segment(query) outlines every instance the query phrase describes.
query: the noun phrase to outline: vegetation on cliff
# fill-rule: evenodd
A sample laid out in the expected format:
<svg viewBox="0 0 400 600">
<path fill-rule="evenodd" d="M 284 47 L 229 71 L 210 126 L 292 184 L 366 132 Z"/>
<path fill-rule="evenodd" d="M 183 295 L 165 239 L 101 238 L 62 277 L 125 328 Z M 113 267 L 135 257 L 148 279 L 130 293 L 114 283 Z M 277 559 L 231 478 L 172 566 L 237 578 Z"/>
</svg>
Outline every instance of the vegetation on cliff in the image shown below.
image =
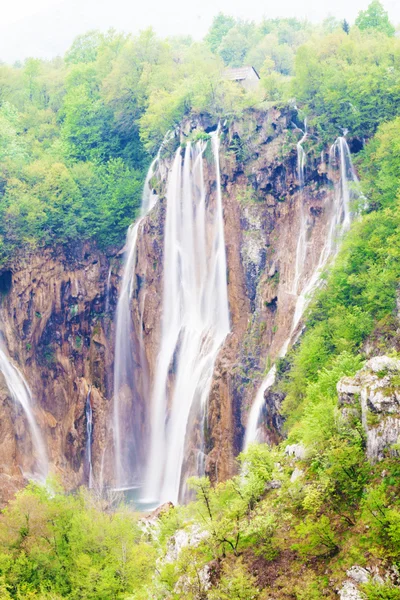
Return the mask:
<svg viewBox="0 0 400 600">
<path fill-rule="evenodd" d="M 137 213 L 145 170 L 167 131 L 178 126 L 184 116 L 207 112 L 215 120 L 233 118 L 247 108 L 262 107 L 294 98 L 323 143 L 330 141 L 345 128 L 360 140 L 373 134 L 380 122 L 395 118 L 399 109 L 399 79 L 400 39 L 395 37 L 380 3 L 374 1 L 366 12 L 360 15 L 354 28 L 329 18 L 321 26 L 290 19 L 267 19 L 259 24 L 237 20 L 224 15 L 217 15 L 203 43 L 184 37 L 158 39 L 150 29 L 133 38 L 110 30 L 106 35 L 94 30 L 78 37 L 64 57 L 45 62 L 31 57 L 22 64 L 0 65 L 0 259 L 4 264 L 20 247 L 34 247 L 91 238 L 103 248 L 122 244 L 126 229 Z M 257 91 L 247 92 L 234 82 L 225 79 L 223 71 L 226 66 L 234 67 L 252 64 L 261 74 L 261 86 Z"/>
<path fill-rule="evenodd" d="M 3 512 L 0 522 L 0 599 L 156 599 L 169 598 L 266 600 L 270 598 L 306 600 L 334 598 L 350 566 L 375 567 L 389 577 L 362 583 L 365 598 L 400 599 L 400 466 L 395 447 L 376 466 L 367 462 L 365 432 L 358 413 L 344 419 L 337 405 L 337 382 L 344 376 L 355 375 L 369 355 L 400 352 L 397 296 L 400 273 L 400 178 L 399 89 L 400 42 L 376 0 L 351 28 L 331 20 L 318 27 L 292 20 L 266 21 L 257 25 L 218 15 L 203 44 L 184 39 L 158 40 L 150 30 L 133 39 L 111 32 L 106 36 L 93 32 L 78 39 L 64 58 L 47 63 L 30 59 L 21 67 L 0 66 L 0 196 L 2 260 L 8 260 L 16 248 L 91 237 L 104 247 L 119 243 L 137 209 L 144 168 L 166 131 L 178 124 L 184 115 L 202 112 L 229 118 L 251 106 L 295 98 L 301 114 L 308 115 L 317 148 L 347 128 L 360 151 L 357 160 L 366 198 L 334 264 L 308 311 L 305 335 L 279 366 L 278 388 L 285 393 L 286 440 L 275 448 L 254 445 L 240 459 L 241 475 L 213 488 L 205 478 L 190 481 L 195 500 L 186 506 L 166 509 L 157 519 L 145 520 L 123 507 L 115 511 L 85 490 L 73 495 L 29 485 Z M 221 66 L 249 64 L 261 70 L 262 88 L 254 95 L 221 78 Z"/>
</svg>

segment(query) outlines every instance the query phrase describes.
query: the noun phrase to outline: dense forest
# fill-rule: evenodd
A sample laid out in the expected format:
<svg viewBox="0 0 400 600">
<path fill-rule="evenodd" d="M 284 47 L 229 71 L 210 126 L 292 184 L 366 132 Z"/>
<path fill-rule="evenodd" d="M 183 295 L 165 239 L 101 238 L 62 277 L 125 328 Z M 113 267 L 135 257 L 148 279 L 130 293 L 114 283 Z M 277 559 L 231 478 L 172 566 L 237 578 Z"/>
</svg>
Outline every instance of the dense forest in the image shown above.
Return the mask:
<svg viewBox="0 0 400 600">
<path fill-rule="evenodd" d="M 175 128 L 185 116 L 205 112 L 220 119 L 233 119 L 247 109 L 266 107 L 279 103 L 296 102 L 301 115 L 307 116 L 320 144 L 347 129 L 350 135 L 363 140 L 372 136 L 381 122 L 395 119 L 399 104 L 399 78 L 400 42 L 379 3 L 372 3 L 369 9 L 360 15 L 354 27 L 328 18 L 320 27 L 294 19 L 266 20 L 259 24 L 238 21 L 221 14 L 216 17 L 204 41 L 199 43 L 187 38 L 158 39 L 150 29 L 133 38 L 111 30 L 106 34 L 94 31 L 78 37 L 64 57 L 45 62 L 31 57 L 22 64 L 0 65 L 1 172 L 0 231 L 1 262 L 5 263 L 20 246 L 34 247 L 91 237 L 103 248 L 122 244 L 125 233 L 138 208 L 145 171 L 167 131 Z M 249 64 L 260 73 L 262 86 L 255 93 L 248 93 L 220 75 L 226 66 L 235 67 Z"/>
<path fill-rule="evenodd" d="M 135 37 L 111 31 L 105 34 L 93 30 L 77 38 L 65 56 L 47 62 L 30 57 L 22 64 L 0 66 L 0 264 L 8 266 L 19 253 L 89 239 L 105 252 L 121 247 L 128 227 L 138 214 L 145 174 L 167 131 L 174 130 L 185 119 L 204 114 L 229 122 L 254 110 L 290 107 L 297 111 L 297 120 L 287 132 L 287 149 L 291 152 L 306 119 L 309 134 L 304 144 L 310 156 L 316 156 L 339 135 L 347 135 L 362 187 L 362 200 L 353 210 L 357 215 L 335 261 L 307 311 L 305 332 L 289 353 L 278 361 L 275 392 L 284 394 L 285 439 L 277 446 L 253 445 L 238 458 L 238 476 L 213 487 L 206 477 L 189 480 L 193 500 L 185 506 L 166 507 L 150 520 L 124 506 L 117 495 L 100 498 L 86 489 L 66 495 L 54 480 L 45 488 L 30 483 L 4 510 L 0 521 L 0 599 L 58 600 L 62 598 L 95 600 L 124 599 L 262 600 L 275 599 L 317 600 L 335 597 L 351 566 L 368 567 L 370 575 L 361 581 L 359 595 L 345 598 L 400 599 L 400 478 L 399 445 L 394 445 L 376 465 L 366 459 L 366 437 L 358 414 L 345 418 L 338 406 L 337 383 L 344 376 L 354 376 L 366 363 L 368 344 L 378 354 L 399 358 L 398 290 L 400 275 L 400 40 L 379 0 L 373 0 L 352 24 L 330 18 L 318 25 L 291 19 L 266 19 L 260 23 L 241 21 L 219 13 L 202 43 L 186 37 L 160 39 L 150 29 Z M 224 77 L 225 68 L 252 65 L 260 75 L 260 87 L 250 92 Z M 306 450 L 295 458 L 284 450 L 288 445 Z M 398 375 L 394 375 L 391 386 L 399 385 Z"/>
</svg>

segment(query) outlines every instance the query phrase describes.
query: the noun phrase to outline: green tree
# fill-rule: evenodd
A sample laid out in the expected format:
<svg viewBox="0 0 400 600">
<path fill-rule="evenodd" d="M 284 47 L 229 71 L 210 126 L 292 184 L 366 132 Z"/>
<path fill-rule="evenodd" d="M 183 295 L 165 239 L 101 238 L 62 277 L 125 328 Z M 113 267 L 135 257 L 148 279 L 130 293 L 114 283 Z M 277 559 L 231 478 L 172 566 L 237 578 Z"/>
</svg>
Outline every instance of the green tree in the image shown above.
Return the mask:
<svg viewBox="0 0 400 600">
<path fill-rule="evenodd" d="M 97 57 L 99 49 L 103 41 L 104 37 L 102 33 L 96 30 L 93 30 L 76 37 L 71 47 L 67 52 L 65 56 L 65 60 L 67 64 L 89 63 L 95 61 Z"/>
<path fill-rule="evenodd" d="M 395 28 L 391 23 L 387 12 L 384 8 L 380 0 L 373 0 L 365 11 L 360 11 L 356 19 L 355 24 L 360 30 L 366 30 L 371 29 L 376 30 L 389 36 L 393 36 L 395 32 Z"/>
<path fill-rule="evenodd" d="M 227 34 L 235 25 L 236 21 L 233 17 L 222 14 L 224 13 L 220 13 L 214 17 L 212 24 L 205 38 L 206 43 L 208 44 L 212 51 L 212 52 L 216 52 L 220 45 L 223 39 Z"/>
</svg>

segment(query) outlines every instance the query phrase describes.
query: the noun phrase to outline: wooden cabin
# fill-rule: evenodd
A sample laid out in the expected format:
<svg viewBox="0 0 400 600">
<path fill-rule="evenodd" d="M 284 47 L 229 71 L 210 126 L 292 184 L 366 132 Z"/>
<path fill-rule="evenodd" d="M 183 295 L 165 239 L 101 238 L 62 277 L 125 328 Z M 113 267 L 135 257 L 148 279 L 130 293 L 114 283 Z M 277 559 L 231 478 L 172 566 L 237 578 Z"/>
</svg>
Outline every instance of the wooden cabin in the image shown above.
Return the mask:
<svg viewBox="0 0 400 600">
<path fill-rule="evenodd" d="M 244 88 L 249 90 L 257 88 L 259 84 L 260 78 L 256 70 L 251 66 L 244 66 L 246 67 L 233 68 L 229 68 L 224 71 L 224 75 L 226 79 L 240 83 Z"/>
</svg>

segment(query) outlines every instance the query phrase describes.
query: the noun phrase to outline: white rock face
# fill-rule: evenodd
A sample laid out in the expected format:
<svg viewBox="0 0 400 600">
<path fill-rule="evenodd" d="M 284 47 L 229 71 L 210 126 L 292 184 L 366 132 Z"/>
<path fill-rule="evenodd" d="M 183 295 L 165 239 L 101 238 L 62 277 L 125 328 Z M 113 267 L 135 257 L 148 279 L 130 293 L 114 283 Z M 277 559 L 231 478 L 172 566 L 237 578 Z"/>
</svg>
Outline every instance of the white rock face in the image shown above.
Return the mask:
<svg viewBox="0 0 400 600">
<path fill-rule="evenodd" d="M 372 358 L 353 378 L 345 377 L 339 382 L 337 387 L 339 398 L 339 404 L 346 419 L 351 415 L 361 411 L 362 424 L 367 436 L 367 457 L 373 463 L 383 459 L 386 451 L 394 453 L 392 446 L 398 442 L 400 435 L 400 360 L 384 356 Z"/>
<path fill-rule="evenodd" d="M 370 577 L 370 573 L 365 569 L 359 566 L 352 566 L 347 572 L 347 576 L 351 579 L 356 583 L 361 584 L 366 583 L 369 581 Z"/>
<path fill-rule="evenodd" d="M 290 480 L 292 482 L 296 481 L 298 479 L 303 476 L 304 472 L 304 471 L 296 467 L 292 473 Z"/>
<path fill-rule="evenodd" d="M 177 560 L 182 549 L 188 546 L 196 547 L 204 539 L 208 536 L 208 532 L 200 529 L 199 527 L 194 526 L 188 529 L 180 529 L 172 536 L 168 543 L 167 552 L 163 560 L 163 563 L 172 563 Z"/>
<path fill-rule="evenodd" d="M 291 456 L 297 459 L 297 460 L 301 460 L 305 459 L 306 455 L 306 451 L 305 447 L 301 444 L 294 444 L 290 445 L 285 446 L 285 453 L 287 456 Z"/>
<path fill-rule="evenodd" d="M 355 584 L 350 581 L 346 581 L 341 588 L 338 593 L 340 599 L 343 600 L 363 600 L 363 599 L 358 589 Z"/>
<path fill-rule="evenodd" d="M 209 565 L 205 565 L 198 573 L 198 580 L 196 583 L 200 589 L 199 593 L 195 593 L 195 600 L 201 600 L 204 596 L 204 592 L 209 590 L 212 584 L 211 583 L 210 572 L 211 570 Z M 174 592 L 178 594 L 187 594 L 191 592 L 193 593 L 193 583 L 187 575 L 182 575 L 179 579 L 174 588 Z"/>
</svg>

